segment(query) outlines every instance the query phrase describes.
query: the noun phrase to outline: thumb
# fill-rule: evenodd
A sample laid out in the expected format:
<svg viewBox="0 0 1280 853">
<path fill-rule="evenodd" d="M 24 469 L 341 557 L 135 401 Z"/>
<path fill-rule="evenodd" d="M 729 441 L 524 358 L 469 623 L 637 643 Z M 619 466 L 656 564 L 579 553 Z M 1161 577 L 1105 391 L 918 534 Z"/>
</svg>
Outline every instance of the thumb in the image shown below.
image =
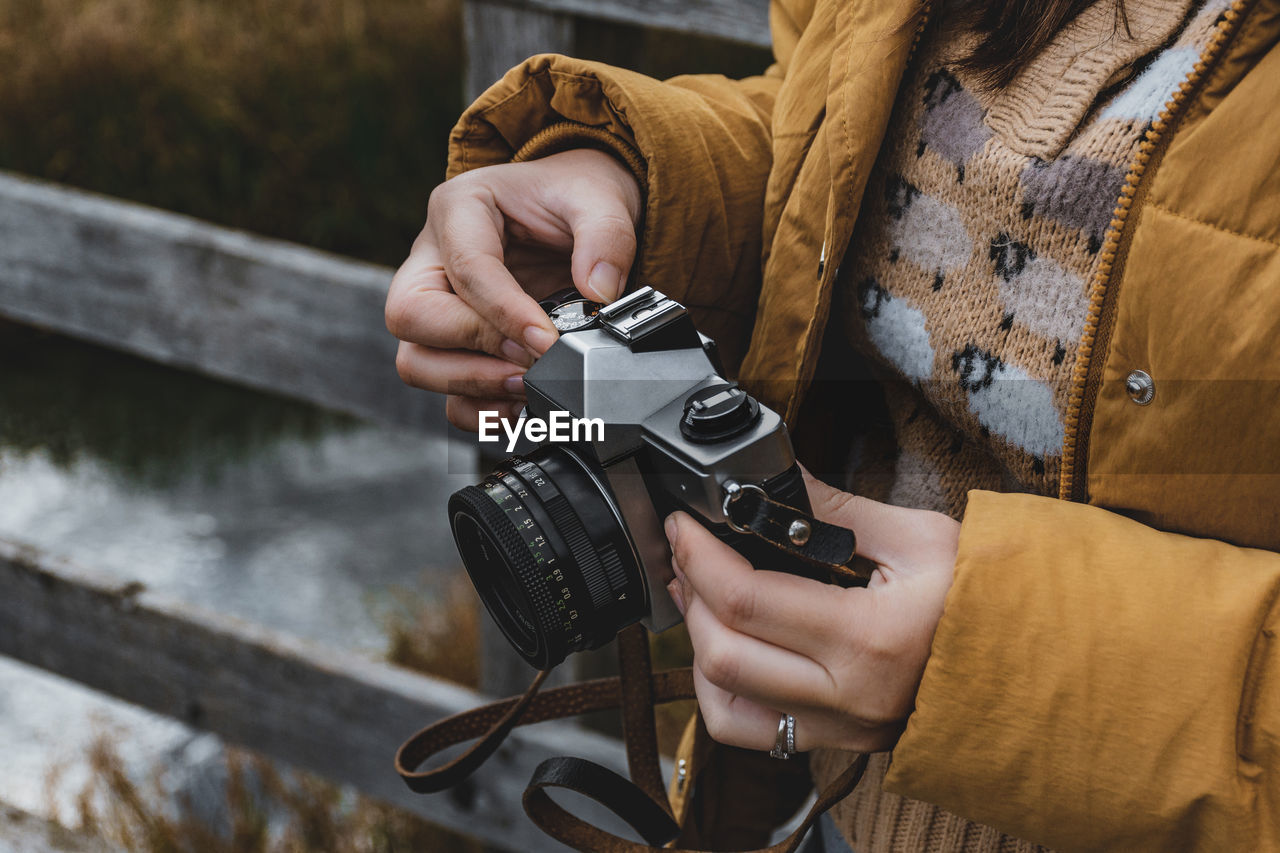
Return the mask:
<svg viewBox="0 0 1280 853">
<path fill-rule="evenodd" d="M 837 489 L 812 476 L 808 470 L 801 466 L 814 517 L 826 522 L 853 530 L 857 538 L 857 554 L 882 564 L 890 563 L 899 550 L 900 542 L 912 539 L 911 515 L 919 512 L 882 503 Z"/>
<path fill-rule="evenodd" d="M 800 466 L 814 517 L 827 522 L 841 526 L 850 527 L 859 519 L 860 502 L 875 503 L 838 489 L 815 477 L 801 464 Z"/>
<path fill-rule="evenodd" d="M 622 197 L 611 185 L 588 198 L 584 198 L 567 217 L 573 240 L 571 273 L 574 284 L 584 296 L 603 303 L 611 302 L 621 295 L 635 257 L 637 243 L 634 218 Z"/>
</svg>

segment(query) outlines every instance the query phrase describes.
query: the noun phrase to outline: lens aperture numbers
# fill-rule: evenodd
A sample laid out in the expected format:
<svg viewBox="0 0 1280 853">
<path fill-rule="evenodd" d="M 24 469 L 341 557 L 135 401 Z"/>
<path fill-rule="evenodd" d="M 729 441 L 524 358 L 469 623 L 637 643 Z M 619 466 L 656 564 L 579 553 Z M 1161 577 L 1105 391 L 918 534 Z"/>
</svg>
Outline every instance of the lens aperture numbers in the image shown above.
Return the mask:
<svg viewBox="0 0 1280 853">
<path fill-rule="evenodd" d="M 519 515 L 512 518 L 518 524 L 528 523 L 525 541 L 541 572 L 546 604 L 550 611 L 544 614 L 558 622 L 563 642 L 573 651 L 585 641 L 586 630 L 584 614 L 576 602 L 577 597 L 587 593 L 586 589 L 575 591 L 573 587 L 580 584 L 580 572 L 566 573 L 557 562 L 561 558 L 573 563 L 572 551 L 561 539 L 565 533 L 562 522 L 552 514 L 548 515 L 548 504 L 567 503 L 557 488 L 537 466 L 522 460 L 500 475 L 500 484 L 505 486 L 508 493 L 519 497 Z"/>
</svg>

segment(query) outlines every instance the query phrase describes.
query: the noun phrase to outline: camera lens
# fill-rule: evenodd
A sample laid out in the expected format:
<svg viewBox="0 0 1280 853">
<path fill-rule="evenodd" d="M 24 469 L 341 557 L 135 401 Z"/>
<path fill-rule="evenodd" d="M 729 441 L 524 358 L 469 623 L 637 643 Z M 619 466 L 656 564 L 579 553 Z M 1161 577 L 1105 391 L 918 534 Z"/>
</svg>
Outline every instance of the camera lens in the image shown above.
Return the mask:
<svg viewBox="0 0 1280 853">
<path fill-rule="evenodd" d="M 614 500 L 603 480 L 580 456 L 562 447 L 545 446 L 527 457 L 513 457 L 478 484 L 456 491 L 449 501 L 449 514 L 457 547 L 480 598 L 509 641 L 531 665 L 542 670 L 560 663 L 570 652 L 599 647 L 613 638 L 620 629 L 643 617 L 648 608 L 642 571 Z"/>
</svg>

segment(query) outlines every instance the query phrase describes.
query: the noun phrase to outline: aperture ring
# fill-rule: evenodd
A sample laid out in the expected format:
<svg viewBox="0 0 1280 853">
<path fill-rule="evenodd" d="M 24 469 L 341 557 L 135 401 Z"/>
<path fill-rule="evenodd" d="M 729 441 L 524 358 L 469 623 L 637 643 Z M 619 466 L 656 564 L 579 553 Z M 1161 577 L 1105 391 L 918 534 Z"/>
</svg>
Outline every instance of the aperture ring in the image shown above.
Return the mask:
<svg viewBox="0 0 1280 853">
<path fill-rule="evenodd" d="M 582 522 L 561 491 L 532 462 L 522 461 L 513 469 L 529 487 L 537 493 L 554 525 L 569 547 L 572 559 L 578 568 L 593 605 L 597 609 L 607 606 L 612 600 L 614 595 L 605 568 Z"/>
</svg>

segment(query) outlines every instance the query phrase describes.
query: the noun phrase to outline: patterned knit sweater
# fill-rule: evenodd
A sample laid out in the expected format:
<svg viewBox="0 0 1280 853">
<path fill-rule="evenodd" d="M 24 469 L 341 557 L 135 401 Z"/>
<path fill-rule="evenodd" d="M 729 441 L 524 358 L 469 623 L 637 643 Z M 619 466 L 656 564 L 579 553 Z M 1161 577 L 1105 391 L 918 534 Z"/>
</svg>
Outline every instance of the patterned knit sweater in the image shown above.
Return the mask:
<svg viewBox="0 0 1280 853">
<path fill-rule="evenodd" d="M 1105 235 L 1128 171 L 1147 129 L 1200 58 L 1229 2 L 1225 0 L 1126 0 L 1127 29 L 1110 0 L 1091 5 L 1006 88 L 988 92 L 951 66 L 972 44 L 931 25 L 906 75 L 882 150 L 866 191 L 854 238 L 842 263 L 832 321 L 860 354 L 876 364 L 883 378 L 887 441 L 860 435 L 850 451 L 848 489 L 873 497 L 962 517 L 968 490 L 979 488 L 1056 495 L 1071 377 Z M 1037 848 L 926 805 L 880 792 L 889 758 L 877 755 L 858 791 L 832 811 L 833 822 L 860 853 L 960 850 L 1033 850 Z M 850 756 L 820 751 L 813 756 L 814 780 L 821 787 L 847 766 Z"/>
</svg>

